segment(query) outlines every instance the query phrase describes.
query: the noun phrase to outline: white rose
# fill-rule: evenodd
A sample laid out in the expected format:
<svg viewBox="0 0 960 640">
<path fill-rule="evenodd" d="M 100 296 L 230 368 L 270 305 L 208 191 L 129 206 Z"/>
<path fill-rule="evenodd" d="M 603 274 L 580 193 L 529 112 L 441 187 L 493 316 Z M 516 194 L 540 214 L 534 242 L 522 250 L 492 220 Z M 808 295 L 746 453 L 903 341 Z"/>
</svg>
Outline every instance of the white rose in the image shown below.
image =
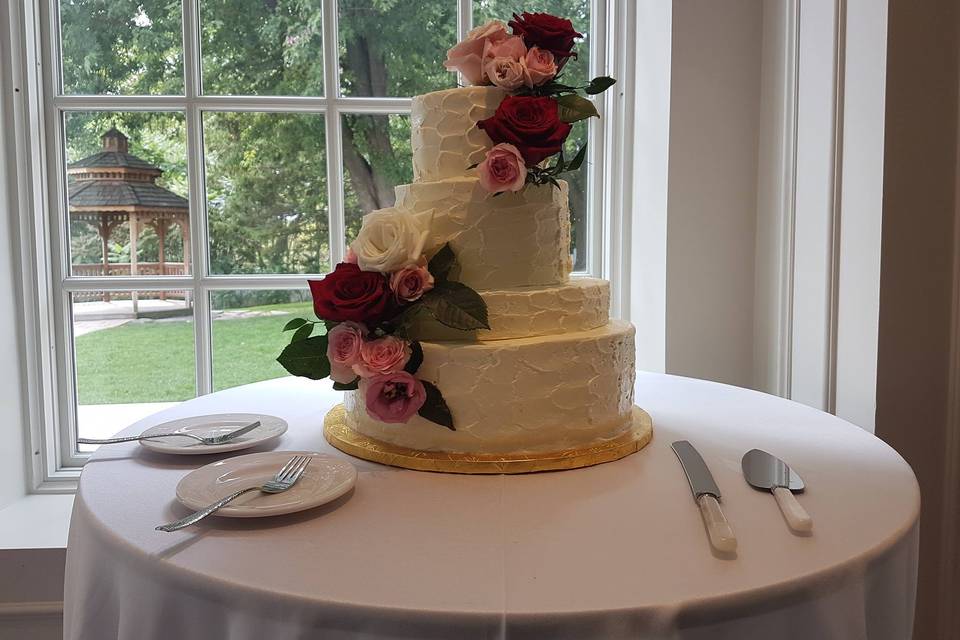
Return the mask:
<svg viewBox="0 0 960 640">
<path fill-rule="evenodd" d="M 422 255 L 428 232 L 422 228 L 411 214 L 392 208 L 387 208 L 368 213 L 363 217 L 361 230 L 351 246 L 357 258 L 357 263 L 361 270 L 391 273 L 416 263 Z"/>
</svg>

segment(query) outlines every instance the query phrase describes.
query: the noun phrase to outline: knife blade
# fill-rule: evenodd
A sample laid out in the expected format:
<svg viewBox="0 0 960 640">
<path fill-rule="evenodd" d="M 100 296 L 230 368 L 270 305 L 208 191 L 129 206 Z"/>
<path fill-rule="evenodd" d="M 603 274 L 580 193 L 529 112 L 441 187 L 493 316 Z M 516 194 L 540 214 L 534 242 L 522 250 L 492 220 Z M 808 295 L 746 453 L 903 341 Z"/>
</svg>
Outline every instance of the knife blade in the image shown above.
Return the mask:
<svg viewBox="0 0 960 640">
<path fill-rule="evenodd" d="M 800 476 L 782 460 L 762 450 L 754 449 L 744 454 L 741 465 L 746 481 L 756 489 L 772 492 L 789 527 L 798 533 L 809 533 L 813 527 L 812 519 L 793 494 L 804 490 L 805 486 Z"/>
<path fill-rule="evenodd" d="M 736 537 L 720 508 L 719 501 L 721 494 L 718 486 L 700 454 L 689 441 L 683 440 L 672 443 L 672 447 L 680 462 L 688 481 L 695 501 L 698 506 L 706 528 L 711 545 L 718 551 L 724 553 L 733 553 L 737 547 Z"/>
</svg>

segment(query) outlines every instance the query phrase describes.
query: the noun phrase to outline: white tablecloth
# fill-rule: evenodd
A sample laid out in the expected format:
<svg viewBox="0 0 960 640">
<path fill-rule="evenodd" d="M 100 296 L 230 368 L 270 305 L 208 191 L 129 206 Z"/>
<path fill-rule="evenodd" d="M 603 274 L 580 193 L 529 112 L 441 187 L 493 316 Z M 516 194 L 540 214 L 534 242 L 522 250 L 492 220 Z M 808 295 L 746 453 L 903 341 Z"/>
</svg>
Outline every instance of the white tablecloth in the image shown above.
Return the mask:
<svg viewBox="0 0 960 640">
<path fill-rule="evenodd" d="M 408 471 L 357 461 L 360 473 L 356 490 L 330 505 L 296 515 L 252 521 L 215 518 L 172 535 L 154 531 L 154 525 L 180 517 L 188 511 L 173 500 L 176 483 L 193 468 L 217 458 L 161 456 L 131 444 L 104 447 L 88 462 L 81 479 L 69 536 L 65 602 L 66 639 L 282 640 L 306 638 L 422 639 L 565 638 L 876 640 L 907 640 L 911 634 L 917 564 L 919 490 L 910 468 L 892 449 L 868 433 L 834 417 L 782 399 L 724 385 L 645 373 L 637 381 L 637 402 L 654 417 L 654 440 L 646 449 L 620 461 L 580 470 L 515 476 L 458 476 Z M 173 417 L 218 412 L 266 412 L 288 419 L 291 428 L 272 449 L 315 449 L 343 456 L 324 442 L 321 429 L 324 412 L 340 399 L 326 384 L 287 378 L 230 390 L 194 400 L 133 425 L 131 433 Z M 772 497 L 747 486 L 740 473 L 740 456 L 754 446 L 780 455 L 802 475 L 809 489 L 800 499 L 815 519 L 814 535 L 804 538 L 789 533 Z M 723 493 L 723 507 L 740 540 L 735 559 L 714 557 L 671 441 L 686 437 L 702 452 Z"/>
</svg>

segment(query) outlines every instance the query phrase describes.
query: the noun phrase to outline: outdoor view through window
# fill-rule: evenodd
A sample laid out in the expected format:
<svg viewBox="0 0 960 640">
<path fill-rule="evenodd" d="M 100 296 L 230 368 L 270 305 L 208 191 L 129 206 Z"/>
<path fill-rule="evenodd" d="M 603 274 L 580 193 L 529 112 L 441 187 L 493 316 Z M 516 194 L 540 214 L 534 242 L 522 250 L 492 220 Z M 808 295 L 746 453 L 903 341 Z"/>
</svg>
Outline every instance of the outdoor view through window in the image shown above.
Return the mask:
<svg viewBox="0 0 960 640">
<path fill-rule="evenodd" d="M 67 384 L 75 399 L 77 432 L 82 436 L 103 437 L 156 410 L 200 393 L 286 375 L 274 359 L 284 345 L 284 315 L 310 313 L 303 274 L 325 274 L 357 232 L 364 213 L 394 204 L 394 186 L 412 181 L 409 96 L 456 86 L 457 78 L 442 67 L 446 52 L 459 39 L 458 14 L 469 6 L 475 25 L 494 18 L 507 20 L 518 5 L 507 0 L 337 0 L 200 0 L 185 18 L 179 0 L 61 0 L 52 2 L 59 17 L 60 72 L 52 100 L 62 128 L 59 139 L 64 146 L 63 203 L 56 203 L 68 236 L 70 274 L 64 282 L 73 341 L 64 354 L 76 375 Z M 576 269 L 586 268 L 587 164 L 570 178 Z M 591 33 L 590 0 L 525 0 L 521 9 L 570 16 L 579 32 Z M 567 84 L 583 84 L 588 77 L 590 35 L 564 73 Z M 580 122 L 566 144 L 574 151 L 587 141 L 587 122 Z M 136 275 L 138 289 L 110 284 L 107 279 Z M 336 7 L 335 22 L 323 15 L 323 5 Z"/>
</svg>

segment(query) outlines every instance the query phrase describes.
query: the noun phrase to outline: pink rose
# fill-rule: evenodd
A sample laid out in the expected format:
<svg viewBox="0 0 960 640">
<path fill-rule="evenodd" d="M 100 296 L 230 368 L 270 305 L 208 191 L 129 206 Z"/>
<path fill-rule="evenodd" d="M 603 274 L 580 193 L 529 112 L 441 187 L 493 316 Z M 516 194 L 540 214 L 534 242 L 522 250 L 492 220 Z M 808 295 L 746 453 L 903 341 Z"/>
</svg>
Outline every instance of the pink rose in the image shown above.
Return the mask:
<svg viewBox="0 0 960 640">
<path fill-rule="evenodd" d="M 415 302 L 425 293 L 434 287 L 434 279 L 426 266 L 426 260 L 422 258 L 419 264 L 406 267 L 393 273 L 390 277 L 390 287 L 400 301 Z"/>
<path fill-rule="evenodd" d="M 498 87 L 508 91 L 513 91 L 525 84 L 525 70 L 523 62 L 506 57 L 489 58 L 484 67 L 484 72 L 488 80 Z"/>
<path fill-rule="evenodd" d="M 327 356 L 331 366 L 330 378 L 335 381 L 345 384 L 353 381 L 358 376 L 352 369 L 353 365 L 359 362 L 362 345 L 368 329 L 363 325 L 355 322 L 345 321 L 334 326 L 328 333 L 328 341 Z"/>
<path fill-rule="evenodd" d="M 412 350 L 407 342 L 390 334 L 381 338 L 364 342 L 361 347 L 359 359 L 353 366 L 354 373 L 364 378 L 369 378 L 380 375 L 394 373 L 402 370 L 411 356 Z"/>
<path fill-rule="evenodd" d="M 384 423 L 405 423 L 420 410 L 426 399 L 425 388 L 421 382 L 405 371 L 379 376 L 361 382 L 361 391 L 364 395 L 367 413 L 372 417 Z"/>
<path fill-rule="evenodd" d="M 524 81 L 527 87 L 531 88 L 545 83 L 554 78 L 558 71 L 554 56 L 550 51 L 541 49 L 537 47 L 531 47 L 528 51 L 524 60 L 525 76 Z"/>
<path fill-rule="evenodd" d="M 483 57 L 486 62 L 493 58 L 508 58 L 518 62 L 524 59 L 527 53 L 527 48 L 520 36 L 511 36 L 505 39 L 496 41 L 486 41 L 483 51 Z"/>
<path fill-rule="evenodd" d="M 351 264 L 358 264 L 358 258 L 352 247 L 353 246 L 348 246 L 346 252 L 343 262 Z"/>
<path fill-rule="evenodd" d="M 502 143 L 496 145 L 488 151 L 485 158 L 477 167 L 479 182 L 482 187 L 493 194 L 505 191 L 518 191 L 524 187 L 527 174 L 527 169 L 522 156 L 518 149 L 514 145 L 507 143 Z"/>
<path fill-rule="evenodd" d="M 483 59 L 487 44 L 499 42 L 508 38 L 506 27 L 502 22 L 494 20 L 475 28 L 468 33 L 465 39 L 449 50 L 444 65 L 448 71 L 459 71 L 470 84 L 477 85 L 487 84 L 483 69 Z"/>
</svg>

